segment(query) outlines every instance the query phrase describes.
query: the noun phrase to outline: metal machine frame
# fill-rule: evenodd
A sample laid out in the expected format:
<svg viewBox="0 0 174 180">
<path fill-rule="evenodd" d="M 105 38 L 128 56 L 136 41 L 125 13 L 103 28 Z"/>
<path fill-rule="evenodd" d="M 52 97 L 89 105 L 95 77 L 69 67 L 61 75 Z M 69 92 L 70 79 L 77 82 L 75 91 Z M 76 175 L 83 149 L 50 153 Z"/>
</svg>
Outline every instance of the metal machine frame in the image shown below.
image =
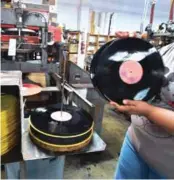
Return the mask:
<svg viewBox="0 0 174 180">
<path fill-rule="evenodd" d="M 20 171 L 20 178 L 24 178 L 23 179 L 27 177 L 27 170 L 26 165 L 27 167 L 27 161 L 32 160 L 36 160 L 48 158 L 52 158 L 58 155 L 59 154 L 50 153 L 46 153 L 42 151 L 34 145 L 31 141 L 29 137 L 28 130 L 28 119 L 24 119 L 23 115 L 23 101 L 21 101 L 21 107 L 22 105 L 21 112 L 21 129 L 22 141 L 21 139 L 22 145 L 22 150 L 23 162 L 20 158 L 16 161 L 22 161 L 13 163 L 13 159 L 9 159 L 7 158 L 8 163 L 10 162 L 13 164 L 8 164 L 6 165 L 7 173 L 7 178 L 11 178 L 15 176 L 15 178 L 19 178 L 16 176 L 16 171 Z M 65 100 L 64 98 L 64 103 L 71 104 L 75 103 L 74 104 L 84 109 L 89 113 L 91 114 L 95 121 L 96 115 L 96 111 L 95 106 L 86 99 L 80 95 L 79 94 L 76 90 L 69 85 L 70 84 L 65 83 L 64 86 L 66 92 L 67 90 L 68 98 Z M 19 86 L 19 91 L 21 88 L 22 83 L 22 79 L 18 77 L 15 74 L 16 71 L 5 71 L 3 75 L 3 79 L 1 82 L 1 86 L 15 86 L 13 85 Z M 102 139 L 98 136 L 96 132 L 94 132 L 92 143 L 85 149 L 77 153 L 85 153 L 101 151 L 105 150 L 106 146 Z M 55 73 L 53 75 L 56 80 L 57 86 L 55 87 L 48 87 L 43 90 L 45 91 L 60 91 L 60 87 L 64 84 L 60 83 L 62 78 L 62 77 Z M 60 178 L 63 178 L 63 171 L 64 167 L 65 155 L 60 154 L 62 155 L 58 156 L 60 164 Z M 14 155 L 8 157 L 14 157 L 19 155 L 13 154 L 14 152 L 10 152 Z M 23 99 L 22 95 L 19 99 Z M 21 74 L 23 74 L 18 72 L 19 76 Z M 7 162 L 1 162 L 5 164 Z"/>
<path fill-rule="evenodd" d="M 42 54 L 42 60 L 38 63 L 22 62 L 13 61 L 9 61 L 5 60 L 4 62 L 2 59 L 1 64 L 1 68 L 4 70 L 20 70 L 23 72 L 58 72 L 59 63 L 49 63 L 48 65 L 47 58 L 47 36 L 48 32 L 47 31 L 47 27 L 45 26 L 46 22 L 43 22 L 42 19 L 44 17 L 40 16 L 36 16 L 33 12 L 33 14 L 30 14 L 26 20 L 25 18 L 24 24 L 22 24 L 23 27 L 34 26 L 40 27 L 42 30 L 42 40 L 41 44 L 35 45 L 40 48 L 41 48 Z M 17 18 L 15 14 L 15 10 L 13 9 L 1 8 L 1 24 L 16 24 L 17 20 Z M 61 47 L 59 51 L 60 57 L 61 55 Z"/>
<path fill-rule="evenodd" d="M 62 71 L 64 64 L 66 61 L 63 57 L 63 47 L 59 49 L 60 56 L 59 57 L 60 63 L 48 63 L 47 60 L 47 30 L 44 23 L 42 22 L 41 17 L 33 15 L 29 16 L 29 19 L 22 24 L 18 24 L 17 21 L 16 10 L 12 9 L 6 9 L 2 8 L 1 25 L 2 23 L 9 24 L 17 24 L 19 29 L 26 26 L 37 26 L 39 25 L 42 29 L 42 42 L 40 47 L 42 50 L 43 56 L 40 64 L 35 64 L 27 62 L 5 61 L 1 62 L 1 67 L 6 75 L 2 77 L 1 86 L 5 86 L 16 85 L 21 89 L 22 83 L 21 74 L 18 78 L 16 75 L 14 76 L 15 71 L 28 72 L 45 72 L 50 74 L 54 79 L 56 83 L 56 87 L 49 87 L 43 88 L 43 91 L 52 92 L 59 92 L 63 86 L 65 90 L 68 95 L 66 99 L 63 99 L 65 104 L 75 105 L 79 106 L 91 114 L 95 122 L 95 128 L 97 132 L 94 132 L 92 142 L 86 149 L 79 152 L 80 153 L 85 153 L 101 151 L 105 150 L 106 145 L 101 138 L 96 134 L 101 132 L 101 127 L 103 114 L 104 104 L 100 104 L 101 108 L 96 108 L 95 104 L 88 101 L 97 95 L 90 81 L 89 75 L 84 72 L 76 65 L 70 62 L 67 63 L 66 68 L 65 75 L 67 79 L 64 83 L 62 80 Z M 7 157 L 7 161 L 2 162 L 6 165 L 7 178 L 19 178 L 26 179 L 27 169 L 27 161 L 32 160 L 36 160 L 55 157 L 58 154 L 50 153 L 45 153 L 36 147 L 30 140 L 27 127 L 28 127 L 28 119 L 25 119 L 22 115 L 21 122 L 21 134 L 22 154 L 23 158 L 19 157 L 18 160 L 8 159 Z M 88 93 L 89 99 L 80 95 L 78 91 L 79 87 L 74 86 L 74 89 L 72 86 L 80 83 L 72 83 L 72 79 L 68 78 L 71 73 L 73 73 L 72 77 L 77 77 L 77 74 L 83 74 L 80 81 L 83 85 L 82 84 L 83 88 L 87 88 Z M 56 178 L 63 179 L 63 172 L 65 160 L 65 155 L 58 156 L 60 169 L 59 170 L 59 176 L 61 176 Z M 18 155 L 12 153 L 16 152 L 11 151 L 12 155 L 8 157 L 18 157 Z M 23 114 L 23 101 L 21 101 L 21 114 Z M 13 80 L 14 79 L 10 77 L 16 77 L 16 81 L 14 82 L 19 84 L 13 84 Z M 87 82 L 84 87 L 84 78 L 86 78 Z M 20 170 L 20 174 L 16 173 Z M 19 14 L 21 9 L 18 9 Z M 12 164 L 5 164 L 10 162 Z M 22 95 L 20 99 L 23 99 Z"/>
</svg>

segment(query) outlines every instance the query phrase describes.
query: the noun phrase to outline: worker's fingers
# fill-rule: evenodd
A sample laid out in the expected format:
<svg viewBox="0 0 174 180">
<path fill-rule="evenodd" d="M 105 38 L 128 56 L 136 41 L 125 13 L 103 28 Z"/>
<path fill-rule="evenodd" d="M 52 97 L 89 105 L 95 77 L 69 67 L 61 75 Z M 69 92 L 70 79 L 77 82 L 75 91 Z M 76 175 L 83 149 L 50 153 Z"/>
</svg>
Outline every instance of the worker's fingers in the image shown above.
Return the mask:
<svg viewBox="0 0 174 180">
<path fill-rule="evenodd" d="M 130 112 L 134 111 L 134 107 L 132 106 L 120 106 L 116 109 L 118 109 L 118 111 L 128 113 L 132 113 Z"/>
<path fill-rule="evenodd" d="M 118 111 L 123 112 L 128 112 L 128 113 L 133 110 L 133 107 L 128 105 L 129 106 L 124 105 L 120 105 L 114 102 L 110 102 L 110 104 L 114 106 Z"/>
<path fill-rule="evenodd" d="M 122 111 L 122 106 L 118 104 L 115 102 L 111 101 L 110 104 L 110 105 L 114 106 L 115 109 L 119 111 Z"/>
<path fill-rule="evenodd" d="M 125 105 L 134 106 L 137 104 L 137 101 L 131 100 L 123 100 L 123 104 Z"/>
<path fill-rule="evenodd" d="M 117 107 L 120 105 L 115 102 L 111 101 L 110 104 L 111 105 Z"/>
</svg>

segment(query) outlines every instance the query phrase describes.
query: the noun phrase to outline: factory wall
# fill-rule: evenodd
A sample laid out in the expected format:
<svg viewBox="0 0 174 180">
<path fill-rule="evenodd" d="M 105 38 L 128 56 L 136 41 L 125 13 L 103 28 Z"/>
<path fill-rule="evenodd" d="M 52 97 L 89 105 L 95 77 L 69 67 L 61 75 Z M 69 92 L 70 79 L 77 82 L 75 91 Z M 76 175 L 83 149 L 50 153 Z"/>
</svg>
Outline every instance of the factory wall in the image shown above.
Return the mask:
<svg viewBox="0 0 174 180">
<path fill-rule="evenodd" d="M 57 19 L 58 23 L 63 24 L 65 24 L 67 29 L 76 30 L 77 28 L 77 19 L 78 11 L 77 6 L 73 5 L 58 4 L 57 15 L 58 13 Z"/>
<path fill-rule="evenodd" d="M 87 6 L 82 5 L 80 8 L 80 6 L 76 4 L 77 5 L 72 4 L 68 4 L 62 3 L 61 5 L 58 1 L 57 10 L 57 14 L 58 14 L 57 18 L 57 22 L 61 24 L 65 24 L 67 29 L 74 30 L 88 31 L 89 25 L 89 19 L 90 21 L 89 14 L 89 7 Z"/>
<path fill-rule="evenodd" d="M 95 18 L 96 23 L 94 24 L 100 24 L 100 28 L 96 27 L 96 33 L 104 34 L 108 34 L 109 17 L 112 12 L 114 12 L 115 13 L 112 20 L 111 29 L 111 34 L 114 34 L 115 32 L 120 30 L 125 31 L 139 31 L 140 29 L 140 25 L 142 17 L 144 5 L 144 1 L 141 1 L 141 4 L 137 4 L 136 8 L 136 4 L 129 7 L 129 5 L 125 5 L 124 7 L 119 6 L 111 5 L 111 3 L 107 3 L 103 4 L 102 0 L 92 1 L 89 2 L 84 5 L 82 2 L 82 6 L 81 13 L 79 14 L 79 1 L 76 0 L 76 2 L 71 3 L 63 1 L 58 1 L 57 11 L 58 15 L 58 22 L 62 24 L 62 23 L 66 24 L 66 28 L 75 30 L 79 28 L 78 24 L 79 22 L 78 15 L 80 15 L 81 15 L 80 21 L 80 29 L 83 30 L 88 31 L 89 29 L 89 25 L 90 19 L 89 12 L 92 10 L 96 11 L 96 20 Z M 154 26 L 153 26 L 156 30 L 157 25 L 158 25 L 162 22 L 167 22 L 169 13 L 170 0 L 166 0 L 165 3 L 165 7 L 164 4 L 164 0 L 163 2 L 159 1 L 159 4 L 157 1 L 155 12 L 154 22 Z M 148 15 L 144 24 L 144 27 L 146 27 L 149 21 L 149 16 L 150 12 L 148 10 Z M 101 11 L 103 13 L 102 14 L 99 20 L 98 16 L 98 15 Z M 101 21 L 101 18 L 103 22 L 98 23 L 98 19 L 100 22 Z"/>
<path fill-rule="evenodd" d="M 138 31 L 140 30 L 140 26 L 142 18 L 141 15 L 136 14 L 122 13 L 116 13 L 113 18 L 111 28 L 111 34 L 112 34 L 116 31 Z M 162 22 L 167 22 L 167 18 L 166 18 L 162 16 L 158 16 L 154 18 L 153 29 L 157 29 L 157 26 Z M 144 23 L 144 28 L 148 25 L 149 21 L 149 16 Z"/>
<path fill-rule="evenodd" d="M 142 17 L 143 16 L 139 14 L 121 13 L 115 13 L 112 19 L 111 30 L 111 34 L 114 34 L 116 30 L 117 31 L 139 31 L 140 29 L 140 25 Z M 65 24 L 67 29 L 77 30 L 78 29 L 78 25 L 77 21 L 78 17 L 78 8 L 75 6 L 69 6 L 59 5 L 57 13 L 58 13 L 58 17 L 57 19 L 58 23 L 63 24 Z M 79 29 L 87 31 L 89 30 L 90 18 L 90 14 L 89 16 L 90 9 L 88 8 L 83 8 L 82 13 L 83 13 L 83 17 L 81 17 L 81 27 L 83 27 Z M 109 18 L 111 12 L 104 12 L 106 13 L 102 13 L 105 17 L 103 22 L 105 21 L 104 25 L 101 30 L 96 26 L 96 33 L 104 34 L 108 34 Z M 167 18 L 169 17 L 160 16 L 156 16 L 154 20 L 154 24 L 153 26 L 156 30 L 157 25 L 158 25 L 162 22 L 167 22 Z M 144 23 L 145 27 L 148 25 L 149 20 L 149 16 Z M 97 17 L 99 12 L 97 13 L 96 11 L 96 24 L 97 26 Z"/>
<path fill-rule="evenodd" d="M 96 25 L 100 25 L 100 28 L 96 26 L 96 33 L 104 34 L 108 34 L 109 17 L 112 12 L 115 13 L 112 20 L 111 29 L 111 34 L 113 34 L 117 31 L 135 31 L 140 30 L 140 25 L 144 7 L 144 2 L 149 0 L 132 0 L 134 1 L 127 0 L 121 1 L 123 0 L 109 0 L 105 1 L 101 0 L 56 0 L 57 10 L 56 9 L 57 17 L 57 22 L 61 24 L 65 24 L 67 29 L 87 31 L 89 30 L 90 16 L 90 11 L 92 10 L 96 12 Z M 155 9 L 154 28 L 162 22 L 167 22 L 169 14 L 170 0 L 163 0 L 157 1 Z M 21 0 L 24 2 L 40 4 L 44 0 Z M 150 8 L 148 8 L 148 15 L 144 24 L 145 28 L 149 21 Z M 99 12 L 102 12 L 100 19 L 99 16 Z M 81 4 L 81 9 L 80 7 Z"/>
</svg>

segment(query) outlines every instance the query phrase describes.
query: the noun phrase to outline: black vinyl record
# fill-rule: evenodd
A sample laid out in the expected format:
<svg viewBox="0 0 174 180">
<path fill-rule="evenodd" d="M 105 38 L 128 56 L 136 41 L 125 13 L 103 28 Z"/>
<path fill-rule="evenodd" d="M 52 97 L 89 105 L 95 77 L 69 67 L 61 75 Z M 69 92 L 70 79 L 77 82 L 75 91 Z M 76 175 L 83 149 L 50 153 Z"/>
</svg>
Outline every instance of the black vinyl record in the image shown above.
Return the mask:
<svg viewBox="0 0 174 180">
<path fill-rule="evenodd" d="M 70 113 L 72 116 L 72 118 L 70 120 L 66 121 L 58 121 L 54 120 L 51 116 L 51 114 L 57 111 L 60 111 L 61 107 L 61 105 L 59 104 L 54 104 L 56 105 L 51 105 L 47 107 L 37 108 L 31 112 L 31 125 L 38 129 L 38 130 L 47 134 L 62 136 L 71 136 L 80 134 L 85 132 L 91 128 L 93 123 L 92 117 L 84 110 L 78 107 L 66 105 L 63 106 L 63 111 Z"/>
<path fill-rule="evenodd" d="M 51 105 L 47 107 L 38 108 L 34 109 L 31 113 L 30 124 L 30 136 L 34 143 L 39 146 L 48 150 L 55 151 L 70 151 L 81 148 L 87 145 L 90 141 L 92 137 L 93 131 L 93 124 L 94 126 L 93 120 L 90 114 L 89 114 L 84 110 L 80 108 L 72 106 L 66 105 L 63 106 L 63 112 L 67 112 L 71 115 L 71 119 L 67 121 L 60 121 L 56 120 L 51 116 L 56 112 L 60 112 L 61 106 L 60 104 L 54 104 L 56 105 Z"/>
<path fill-rule="evenodd" d="M 119 39 L 109 42 L 100 48 L 95 54 L 91 64 L 90 73 L 91 78 L 94 86 L 102 95 L 106 100 L 110 101 L 114 101 L 118 103 L 122 104 L 123 99 L 143 100 L 147 101 L 151 99 L 158 94 L 162 85 L 163 81 L 164 71 L 164 67 L 161 56 L 157 50 L 149 43 L 143 40 L 136 38 L 125 38 L 123 39 Z"/>
</svg>

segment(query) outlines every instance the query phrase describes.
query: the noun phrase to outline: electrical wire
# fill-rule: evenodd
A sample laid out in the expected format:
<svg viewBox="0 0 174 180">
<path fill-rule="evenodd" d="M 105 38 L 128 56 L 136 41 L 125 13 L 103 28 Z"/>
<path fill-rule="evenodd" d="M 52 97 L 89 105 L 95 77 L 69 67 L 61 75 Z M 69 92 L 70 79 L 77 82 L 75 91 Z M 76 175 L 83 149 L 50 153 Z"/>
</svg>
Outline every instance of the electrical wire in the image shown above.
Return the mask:
<svg viewBox="0 0 174 180">
<path fill-rule="evenodd" d="M 2 95 L 1 93 L 1 109 L 0 113 L 1 119 L 1 132 L 0 136 L 1 144 L 1 150 L 0 154 L 1 156 L 7 153 L 14 147 L 17 145 L 20 139 L 20 127 L 19 110 L 20 112 L 18 101 L 16 97 L 11 95 L 4 94 Z"/>
</svg>

